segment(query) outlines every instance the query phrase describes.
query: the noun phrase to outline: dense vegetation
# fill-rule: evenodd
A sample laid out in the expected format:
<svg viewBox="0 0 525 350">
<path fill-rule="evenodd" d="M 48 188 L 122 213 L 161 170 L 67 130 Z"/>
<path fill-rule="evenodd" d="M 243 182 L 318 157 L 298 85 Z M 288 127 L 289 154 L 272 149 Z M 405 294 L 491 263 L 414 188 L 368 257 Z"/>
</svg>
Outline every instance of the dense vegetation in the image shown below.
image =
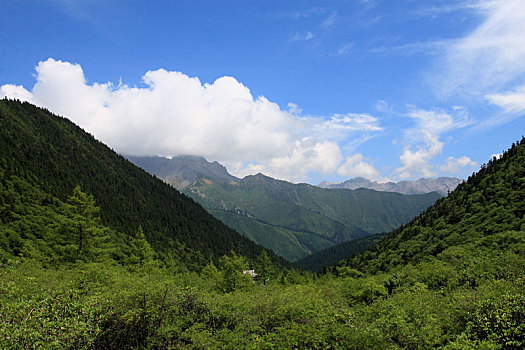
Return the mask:
<svg viewBox="0 0 525 350">
<path fill-rule="evenodd" d="M 492 160 L 457 190 L 406 225 L 388 235 L 373 248 L 334 266 L 324 274 L 302 273 L 292 269 L 285 271 L 272 264 L 271 254 L 261 249 L 254 258 L 232 251 L 208 262 L 198 271 L 185 268 L 184 259 L 170 259 L 160 250 L 154 251 L 147 240 L 148 231 L 139 224 L 130 235 L 108 224 L 107 213 L 90 191 L 76 185 L 60 196 L 48 192 L 39 174 L 10 167 L 18 161 L 5 158 L 1 159 L 0 194 L 0 349 L 153 349 L 213 349 L 521 349 L 525 348 L 525 229 L 524 224 L 525 138 L 498 159 Z M 32 142 L 21 133 L 19 144 Z M 242 273 L 255 268 L 256 278 Z M 188 245 L 188 254 L 194 257 L 194 248 Z M 0 129 L 5 134 L 16 129 Z"/>
<path fill-rule="evenodd" d="M 436 257 L 445 260 L 461 260 L 464 253 L 471 257 L 471 251 L 481 239 L 486 241 L 497 240 L 500 234 L 504 237 L 521 236 L 517 233 L 525 231 L 525 140 L 516 143 L 498 159 L 494 158 L 482 166 L 479 172 L 469 177 L 467 181 L 462 183 L 448 196 L 439 200 L 432 206 L 408 224 L 395 230 L 372 249 L 347 261 L 350 266 L 372 273 L 389 270 L 397 266 L 424 261 L 431 257 Z M 491 243 L 496 247 L 498 243 Z"/>
<path fill-rule="evenodd" d="M 241 236 L 214 218 L 192 200 L 156 178 L 135 166 L 98 141 L 68 120 L 54 115 L 45 110 L 26 103 L 5 99 L 0 101 L 0 172 L 3 178 L 10 180 L 14 175 L 53 198 L 65 201 L 78 184 L 82 190 L 92 195 L 100 208 L 102 224 L 126 235 L 133 235 L 141 225 L 147 238 L 155 250 L 191 269 L 200 269 L 211 259 L 215 261 L 221 256 L 233 250 L 254 260 L 263 248 Z M 2 215 L 8 215 L 15 205 L 9 199 L 2 204 L 8 211 Z M 2 218 L 3 223 L 9 222 L 9 218 Z M 283 264 L 287 262 L 273 256 Z"/>
<path fill-rule="evenodd" d="M 206 208 L 216 217 L 258 243 L 293 261 L 315 252 L 342 242 L 363 237 L 371 234 L 389 231 L 405 223 L 436 201 L 441 195 L 434 193 L 409 196 L 397 193 L 380 192 L 366 189 L 351 190 L 343 189 L 325 189 L 305 184 L 294 184 L 258 174 L 254 176 L 249 176 L 237 181 L 226 181 L 203 178 L 198 180 L 183 191 Z"/>
<path fill-rule="evenodd" d="M 349 257 L 357 255 L 366 249 L 377 244 L 385 235 L 385 233 L 371 235 L 361 238 L 341 243 L 331 247 L 321 250 L 299 260 L 294 262 L 294 265 L 300 268 L 314 272 L 318 272 L 334 265 L 340 261 Z"/>
<path fill-rule="evenodd" d="M 190 156 L 177 156 L 170 159 L 156 156 L 125 156 L 133 163 L 182 191 L 203 205 L 214 216 L 247 237 L 291 261 L 295 261 L 326 248 L 331 247 L 342 241 L 351 240 L 385 230 L 391 230 L 406 222 L 434 202 L 439 197 L 434 194 L 415 197 L 391 195 L 373 191 L 326 191 L 313 186 L 302 184 L 297 185 L 284 181 L 276 180 L 261 174 L 240 179 L 230 175 L 225 167 L 216 162 L 208 162 L 204 157 Z M 453 189 L 461 180 L 453 178 L 423 179 L 412 182 L 380 184 L 357 178 L 351 183 L 359 186 L 352 189 L 375 185 L 391 192 L 411 192 L 405 194 L 421 194 L 434 192 L 430 189 Z M 320 267 L 338 260 L 319 260 L 319 256 L 329 257 L 334 250 L 330 250 L 307 261 L 317 260 Z M 346 244 L 345 248 L 336 248 L 339 259 L 349 255 L 356 250 Z M 367 240 L 357 243 L 363 249 L 369 246 L 361 244 Z M 348 255 L 344 253 L 345 249 L 350 249 Z M 446 196 L 446 192 L 437 192 Z M 377 191 L 384 190 L 373 188 Z"/>
</svg>

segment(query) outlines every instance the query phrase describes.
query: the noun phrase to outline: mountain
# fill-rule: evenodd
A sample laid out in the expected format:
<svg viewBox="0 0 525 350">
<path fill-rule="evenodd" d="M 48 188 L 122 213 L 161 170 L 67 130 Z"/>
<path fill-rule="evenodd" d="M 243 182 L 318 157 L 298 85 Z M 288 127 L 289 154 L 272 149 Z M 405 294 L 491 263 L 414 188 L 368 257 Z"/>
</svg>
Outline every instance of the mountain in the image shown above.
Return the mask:
<svg viewBox="0 0 525 350">
<path fill-rule="evenodd" d="M 18 254 L 21 248 L 14 249 L 12 243 L 31 236 L 39 240 L 38 227 L 18 225 L 16 232 L 5 227 L 8 222 L 24 219 L 28 209 L 16 205 L 16 198 L 28 186 L 36 189 L 30 193 L 42 193 L 36 203 L 67 202 L 76 186 L 94 197 L 94 201 L 100 209 L 101 224 L 126 236 L 133 236 L 141 226 L 146 237 L 158 254 L 172 257 L 182 266 L 192 269 L 199 269 L 211 260 L 215 261 L 232 250 L 254 261 L 263 248 L 237 233 L 212 216 L 202 207 L 167 184 L 134 165 L 65 118 L 60 117 L 28 103 L 4 99 L 0 103 L 0 171 L 5 186 L 9 191 L 3 201 L 0 214 L 3 228 L 1 242 L 5 242 L 11 253 Z M 274 260 L 286 265 L 284 260 L 271 255 Z"/>
<path fill-rule="evenodd" d="M 225 223 L 259 243 L 292 261 L 338 243 L 366 236 L 370 234 L 389 231 L 405 223 L 433 203 L 441 196 L 436 193 L 409 196 L 397 193 L 375 191 L 366 189 L 353 190 L 325 189 L 306 184 L 295 184 L 271 178 L 261 174 L 248 176 L 236 182 L 218 182 L 208 179 L 199 179 L 183 191 L 192 197 Z"/>
<path fill-rule="evenodd" d="M 516 143 L 498 159 L 494 158 L 482 166 L 481 170 L 471 176 L 446 197 L 441 199 L 407 224 L 395 230 L 383 239 L 375 246 L 359 255 L 348 260 L 347 264 L 356 268 L 374 273 L 391 269 L 397 265 L 414 264 L 435 257 L 444 260 L 461 261 L 463 256 L 470 256 L 475 249 L 488 248 L 492 253 L 499 249 L 505 250 L 513 242 L 518 242 L 523 239 L 525 227 L 525 137 L 520 142 Z M 497 263 L 489 260 L 485 263 L 490 264 Z"/>
<path fill-rule="evenodd" d="M 434 192 L 434 191 L 446 196 L 448 192 L 454 190 L 463 180 L 456 178 L 447 177 L 429 178 L 422 178 L 418 180 L 410 181 L 379 183 L 375 181 L 371 181 L 361 177 L 357 177 L 341 183 L 330 183 L 325 181 L 320 183 L 319 187 L 325 188 L 354 189 L 364 188 L 373 189 L 379 191 L 396 192 L 404 194 L 418 194 Z"/>
<path fill-rule="evenodd" d="M 179 190 L 183 190 L 196 180 L 202 178 L 206 178 L 227 183 L 240 180 L 227 172 L 226 168 L 217 162 L 208 162 L 204 157 L 186 155 L 173 157 L 170 159 L 164 157 L 154 156 L 131 156 L 127 155 L 126 158 L 136 165 L 142 168 L 146 171 L 159 177 Z"/>
<path fill-rule="evenodd" d="M 351 191 L 329 190 L 305 184 L 295 184 L 278 180 L 259 174 L 239 179 L 229 174 L 225 167 L 216 162 L 209 162 L 202 157 L 190 156 L 180 156 L 169 159 L 164 157 L 145 157 L 125 156 L 132 162 L 176 187 L 202 205 L 214 216 L 252 240 L 270 249 L 289 260 L 294 261 L 321 249 L 327 248 L 341 242 L 366 236 L 370 234 L 388 231 L 406 222 L 432 203 L 440 196 L 436 193 L 410 198 L 404 195 L 366 190 Z"/>
<path fill-rule="evenodd" d="M 381 238 L 374 247 L 338 263 L 318 276 L 306 271 L 276 269 L 263 249 L 256 260 L 232 252 L 217 259 L 214 254 L 226 250 L 226 235 L 250 248 L 260 249 L 216 221 L 187 197 L 127 162 L 68 121 L 30 105 L 0 100 L 0 275 L 2 314 L 0 348 L 149 349 L 197 348 L 320 349 L 525 349 L 525 137 L 497 159 L 492 159 L 458 188 L 402 227 Z M 158 227 L 177 227 L 171 235 L 162 237 L 165 231 L 154 232 L 152 205 L 163 214 L 165 202 L 175 203 Z M 213 231 L 217 240 L 204 242 L 211 248 L 197 248 L 186 235 L 193 233 L 198 240 L 208 239 L 205 232 Z M 353 254 L 380 237 L 370 236 L 353 242 Z M 301 199 L 300 205 L 308 202 L 297 185 L 297 194 L 282 192 L 284 201 Z M 249 180 L 284 189 L 290 186 L 263 178 Z M 154 253 L 145 238 L 161 238 Z M 336 254 L 351 247 L 345 243 L 328 251 Z M 130 220 L 135 235 L 123 230 Z M 258 276 L 254 279 L 243 271 L 253 269 Z M 344 193 L 360 192 L 345 190 L 323 190 Z M 126 214 L 138 202 L 139 210 Z M 202 254 L 211 259 L 202 266 Z M 135 223 L 148 224 L 144 230 Z M 248 257 L 250 249 L 242 249 Z M 157 200 L 152 204 L 148 196 Z"/>
</svg>

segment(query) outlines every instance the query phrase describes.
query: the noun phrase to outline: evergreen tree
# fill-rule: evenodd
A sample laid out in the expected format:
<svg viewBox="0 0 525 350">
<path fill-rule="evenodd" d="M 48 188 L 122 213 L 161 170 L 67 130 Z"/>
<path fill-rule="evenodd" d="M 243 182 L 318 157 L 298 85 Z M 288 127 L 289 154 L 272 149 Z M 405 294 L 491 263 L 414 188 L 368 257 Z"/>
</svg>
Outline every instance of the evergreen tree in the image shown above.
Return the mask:
<svg viewBox="0 0 525 350">
<path fill-rule="evenodd" d="M 274 275 L 275 271 L 274 267 L 270 258 L 265 249 L 263 249 L 261 253 L 257 258 L 256 263 L 255 273 L 257 274 L 257 279 L 262 280 L 264 284 Z"/>
<path fill-rule="evenodd" d="M 206 265 L 203 269 L 201 273 L 201 277 L 206 281 L 210 289 L 222 288 L 221 287 L 221 273 L 217 268 L 213 262 L 214 261 L 210 261 L 210 263 Z"/>
<path fill-rule="evenodd" d="M 221 257 L 219 261 L 221 270 L 221 274 L 220 289 L 226 293 L 231 292 L 242 287 L 246 286 L 249 281 L 250 277 L 243 274 L 244 271 L 248 270 L 248 264 L 245 257 L 237 255 L 234 251 L 231 251 L 231 256 L 225 256 Z"/>
<path fill-rule="evenodd" d="M 133 265 L 143 266 L 148 264 L 152 262 L 154 257 L 154 251 L 149 244 L 146 239 L 143 230 L 141 226 L 139 226 L 138 230 L 130 244 L 131 248 L 130 254 L 128 262 Z"/>
<path fill-rule="evenodd" d="M 92 195 L 82 192 L 80 186 L 76 186 L 71 196 L 69 197 L 65 206 L 65 230 L 68 237 L 69 244 L 65 248 L 66 255 L 69 255 L 68 260 L 75 261 L 75 260 L 90 261 L 99 260 L 102 256 L 106 256 L 110 253 L 111 245 L 108 234 L 108 229 L 100 224 L 100 209 L 95 205 L 95 201 Z"/>
</svg>

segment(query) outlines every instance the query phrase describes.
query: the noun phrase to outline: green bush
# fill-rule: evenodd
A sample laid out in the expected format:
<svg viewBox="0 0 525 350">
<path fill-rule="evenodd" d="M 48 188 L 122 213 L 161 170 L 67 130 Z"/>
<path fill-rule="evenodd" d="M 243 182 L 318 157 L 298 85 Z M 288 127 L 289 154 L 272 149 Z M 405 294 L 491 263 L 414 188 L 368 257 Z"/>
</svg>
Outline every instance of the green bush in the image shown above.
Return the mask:
<svg viewBox="0 0 525 350">
<path fill-rule="evenodd" d="M 500 298 L 485 300 L 476 305 L 475 311 L 471 313 L 468 325 L 468 329 L 472 339 L 477 340 L 486 340 L 500 345 L 507 349 L 521 349 L 525 348 L 525 295 L 521 294 L 507 294 Z"/>
</svg>

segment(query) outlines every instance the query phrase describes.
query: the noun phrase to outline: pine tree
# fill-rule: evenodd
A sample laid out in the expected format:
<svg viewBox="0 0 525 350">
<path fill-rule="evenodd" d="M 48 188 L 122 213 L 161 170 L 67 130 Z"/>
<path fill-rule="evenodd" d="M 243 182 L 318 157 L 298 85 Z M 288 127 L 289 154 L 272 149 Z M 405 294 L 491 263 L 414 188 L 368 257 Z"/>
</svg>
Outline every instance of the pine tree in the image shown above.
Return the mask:
<svg viewBox="0 0 525 350">
<path fill-rule="evenodd" d="M 257 274 L 257 279 L 262 280 L 264 284 L 274 275 L 275 271 L 274 267 L 271 260 L 264 248 L 261 253 L 257 258 L 256 263 L 255 273 Z"/>
<path fill-rule="evenodd" d="M 146 239 L 143 230 L 141 226 L 139 226 L 138 230 L 130 244 L 131 250 L 128 262 L 133 265 L 143 266 L 153 261 L 154 255 L 154 251 L 149 244 Z"/>
<path fill-rule="evenodd" d="M 71 197 L 70 195 L 65 206 L 65 211 L 66 221 L 65 219 L 66 232 L 69 236 L 67 240 L 70 248 L 68 253 L 69 257 L 68 260 L 75 261 L 75 260 L 90 261 L 98 260 L 103 256 L 107 256 L 111 248 L 111 244 L 108 233 L 108 228 L 103 226 L 100 222 L 100 209 L 95 205 L 95 201 L 92 195 L 82 192 L 80 186 L 76 186 Z"/>
</svg>

